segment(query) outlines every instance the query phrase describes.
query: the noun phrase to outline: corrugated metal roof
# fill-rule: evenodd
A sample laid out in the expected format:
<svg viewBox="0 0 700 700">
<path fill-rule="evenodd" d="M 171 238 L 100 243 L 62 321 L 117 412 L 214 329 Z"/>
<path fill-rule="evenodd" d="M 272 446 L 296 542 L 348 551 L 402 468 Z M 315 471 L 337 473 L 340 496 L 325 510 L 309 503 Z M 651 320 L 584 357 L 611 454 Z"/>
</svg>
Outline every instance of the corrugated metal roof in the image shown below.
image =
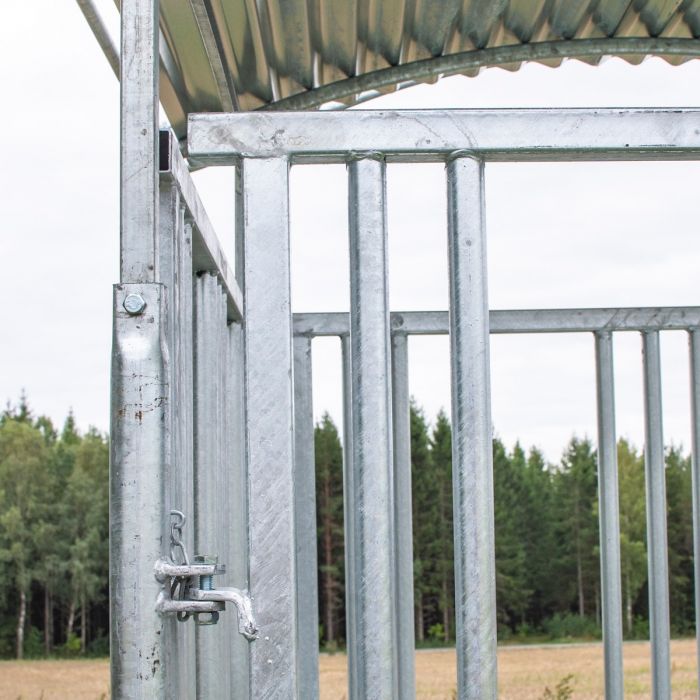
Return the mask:
<svg viewBox="0 0 700 700">
<path fill-rule="evenodd" d="M 348 105 L 385 91 L 455 73 L 474 75 L 484 66 L 496 65 L 515 70 L 529 59 L 557 66 L 564 58 L 575 57 L 595 63 L 604 55 L 618 55 L 633 63 L 652 53 L 678 63 L 700 54 L 700 0 L 160 0 L 164 74 L 163 103 L 176 131 L 183 135 L 186 112 L 268 109 L 304 109 L 335 101 Z"/>
</svg>

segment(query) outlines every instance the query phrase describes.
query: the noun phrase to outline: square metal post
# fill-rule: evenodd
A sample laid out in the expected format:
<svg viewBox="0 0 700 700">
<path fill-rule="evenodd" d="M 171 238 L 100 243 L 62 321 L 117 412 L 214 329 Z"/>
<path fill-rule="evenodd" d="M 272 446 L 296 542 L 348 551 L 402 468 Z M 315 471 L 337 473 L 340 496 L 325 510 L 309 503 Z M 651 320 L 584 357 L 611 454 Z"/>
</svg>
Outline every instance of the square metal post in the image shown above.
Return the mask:
<svg viewBox="0 0 700 700">
<path fill-rule="evenodd" d="M 154 575 L 154 564 L 161 555 L 167 530 L 164 474 L 170 459 L 170 390 L 166 335 L 167 306 L 164 287 L 159 284 L 123 284 L 115 286 L 112 373 L 110 473 L 110 613 L 111 663 L 111 693 L 114 698 L 166 698 L 166 659 L 163 654 L 164 622 L 154 607 L 161 588 Z M 139 314 L 129 313 L 124 306 L 134 308 L 143 301 Z"/>
<path fill-rule="evenodd" d="M 412 700 L 415 696 L 415 631 L 412 504 L 411 475 L 411 447 L 410 402 L 408 364 L 408 336 L 402 333 L 395 333 L 392 337 L 392 405 L 394 452 L 395 535 L 396 539 L 396 590 L 398 666 L 399 699 Z"/>
<path fill-rule="evenodd" d="M 226 363 L 228 356 L 228 334 L 225 299 L 215 275 L 203 274 L 195 280 L 195 479 L 195 506 L 194 521 L 196 554 L 219 557 L 220 564 L 229 564 L 224 558 L 228 552 L 229 529 L 226 522 L 230 507 L 226 500 L 230 467 L 226 452 L 228 441 L 224 412 L 227 405 L 224 389 L 224 381 L 229 369 Z M 217 625 L 198 626 L 196 631 L 197 685 L 197 697 L 221 700 L 228 697 L 231 684 L 231 638 L 236 632 L 235 611 L 227 611 Z M 216 587 L 224 586 L 221 575 L 213 580 Z"/>
<path fill-rule="evenodd" d="M 299 336 L 294 338 L 294 383 L 295 449 L 294 479 L 295 493 L 296 550 L 298 635 L 298 669 L 300 698 L 315 700 L 319 695 L 319 643 L 318 574 L 315 459 L 313 405 L 312 394 L 312 342 L 310 337 Z"/>
<path fill-rule="evenodd" d="M 694 328 L 689 331 L 690 367 L 691 406 L 692 423 L 691 428 L 692 462 L 692 501 L 693 523 L 694 567 L 694 582 L 696 630 L 700 630 L 700 329 Z M 698 684 L 700 689 L 700 635 L 696 635 Z"/>
<path fill-rule="evenodd" d="M 112 697 L 116 698 L 166 698 L 178 674 L 168 667 L 174 656 L 164 646 L 164 623 L 154 607 L 161 586 L 155 580 L 153 566 L 162 554 L 168 531 L 167 515 L 169 494 L 166 486 L 173 450 L 170 404 L 172 387 L 166 292 L 158 277 L 158 210 L 159 200 L 158 151 L 158 0 L 123 0 L 121 7 L 121 159 L 120 285 L 115 287 L 112 374 L 110 482 L 110 613 Z"/>
<path fill-rule="evenodd" d="M 348 332 L 340 336 L 342 361 L 343 427 L 343 494 L 344 528 L 345 579 L 346 624 L 347 657 L 348 669 L 348 699 L 358 700 L 357 688 L 356 653 L 354 641 L 358 637 L 355 624 L 357 607 L 355 581 L 356 558 L 355 553 L 355 498 L 353 461 L 352 382 L 351 343 Z"/>
<path fill-rule="evenodd" d="M 293 376 L 288 185 L 288 162 L 284 159 L 246 159 L 241 163 L 242 199 L 245 329 L 245 392 L 247 467 L 249 483 L 249 567 L 250 591 L 260 632 L 259 637 L 250 647 L 250 694 L 256 698 L 291 700 L 299 697 L 297 678 L 296 541 L 295 537 Z"/>
</svg>

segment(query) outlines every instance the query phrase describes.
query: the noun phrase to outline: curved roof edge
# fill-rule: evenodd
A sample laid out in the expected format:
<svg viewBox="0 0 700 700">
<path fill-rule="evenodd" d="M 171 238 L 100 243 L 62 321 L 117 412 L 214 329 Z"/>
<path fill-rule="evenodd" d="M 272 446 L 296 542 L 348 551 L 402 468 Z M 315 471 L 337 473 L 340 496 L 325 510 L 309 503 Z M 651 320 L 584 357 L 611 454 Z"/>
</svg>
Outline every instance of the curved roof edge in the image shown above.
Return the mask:
<svg viewBox="0 0 700 700">
<path fill-rule="evenodd" d="M 656 56 L 668 59 L 673 57 L 688 60 L 700 56 L 700 40 L 687 38 L 603 38 L 560 40 L 502 46 L 457 53 L 411 62 L 366 73 L 315 88 L 262 106 L 258 110 L 308 110 L 355 95 L 354 103 L 362 102 L 361 93 L 380 90 L 388 86 L 405 87 L 434 78 L 458 74 L 483 68 L 534 62 L 570 59 L 601 59 L 605 57 L 636 58 L 648 56 Z M 377 93 L 368 95 L 366 99 L 375 97 Z"/>
</svg>

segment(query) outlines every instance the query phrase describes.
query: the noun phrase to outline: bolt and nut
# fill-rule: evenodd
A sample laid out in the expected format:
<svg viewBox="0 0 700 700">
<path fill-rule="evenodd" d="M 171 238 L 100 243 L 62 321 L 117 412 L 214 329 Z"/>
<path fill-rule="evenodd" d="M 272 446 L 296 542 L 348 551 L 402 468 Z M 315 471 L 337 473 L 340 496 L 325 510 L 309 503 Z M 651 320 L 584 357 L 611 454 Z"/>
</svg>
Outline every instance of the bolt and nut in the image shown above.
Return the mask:
<svg viewBox="0 0 700 700">
<path fill-rule="evenodd" d="M 125 297 L 123 304 L 124 309 L 131 315 L 139 315 L 146 309 L 146 302 L 140 294 L 130 293 Z"/>
</svg>

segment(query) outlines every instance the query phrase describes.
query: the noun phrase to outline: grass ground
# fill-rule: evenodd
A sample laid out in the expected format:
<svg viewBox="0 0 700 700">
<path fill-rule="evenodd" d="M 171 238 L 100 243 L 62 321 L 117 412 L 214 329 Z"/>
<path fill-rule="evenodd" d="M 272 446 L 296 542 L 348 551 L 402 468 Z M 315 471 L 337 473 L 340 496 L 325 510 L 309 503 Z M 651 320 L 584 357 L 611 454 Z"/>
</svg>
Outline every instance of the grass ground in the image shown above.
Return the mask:
<svg viewBox="0 0 700 700">
<path fill-rule="evenodd" d="M 546 687 L 553 688 L 565 676 L 572 674 L 573 700 L 603 699 L 602 647 L 598 644 L 580 645 L 567 645 L 504 647 L 499 649 L 499 669 L 500 697 L 505 700 L 541 700 Z M 0 700 L 106 700 L 109 696 L 108 662 L 101 660 L 0 662 Z M 426 650 L 416 654 L 417 695 L 420 700 L 451 700 L 455 685 L 455 650 Z M 626 644 L 624 652 L 626 700 L 646 700 L 651 697 L 649 643 L 632 642 Z M 698 697 L 696 673 L 695 640 L 677 640 L 672 643 L 673 700 L 688 700 Z M 344 654 L 328 655 L 323 654 L 320 663 L 322 700 L 343 700 L 346 696 L 346 658 Z"/>
</svg>

